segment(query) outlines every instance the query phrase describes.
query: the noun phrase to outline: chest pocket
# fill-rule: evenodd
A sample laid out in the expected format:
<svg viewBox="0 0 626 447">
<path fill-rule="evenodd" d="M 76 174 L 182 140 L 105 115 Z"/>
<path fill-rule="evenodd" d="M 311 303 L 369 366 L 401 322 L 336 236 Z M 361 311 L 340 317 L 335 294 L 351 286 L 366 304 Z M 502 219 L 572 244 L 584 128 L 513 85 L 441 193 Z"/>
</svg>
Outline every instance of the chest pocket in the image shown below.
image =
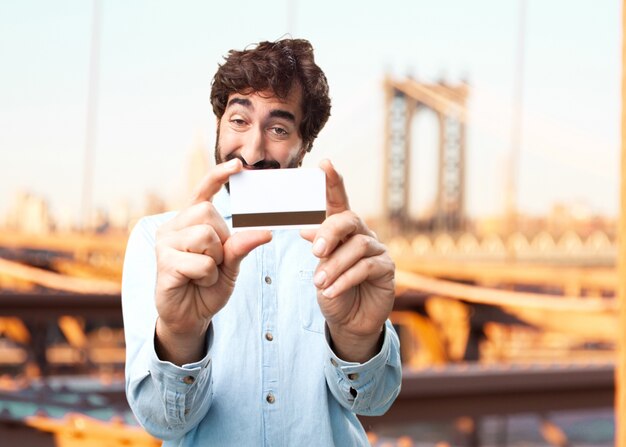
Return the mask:
<svg viewBox="0 0 626 447">
<path fill-rule="evenodd" d="M 319 308 L 317 300 L 316 288 L 313 282 L 313 278 L 314 270 L 299 270 L 299 281 L 298 288 L 299 292 L 298 301 L 299 299 L 300 318 L 302 326 L 305 330 L 322 334 L 324 333 L 325 320 Z"/>
</svg>

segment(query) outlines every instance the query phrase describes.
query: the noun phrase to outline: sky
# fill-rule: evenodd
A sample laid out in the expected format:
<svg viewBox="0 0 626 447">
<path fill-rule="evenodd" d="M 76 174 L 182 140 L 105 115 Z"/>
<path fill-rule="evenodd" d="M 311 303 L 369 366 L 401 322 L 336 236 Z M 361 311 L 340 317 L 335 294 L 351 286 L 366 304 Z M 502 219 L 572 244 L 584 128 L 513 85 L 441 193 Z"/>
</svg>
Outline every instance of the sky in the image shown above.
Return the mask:
<svg viewBox="0 0 626 447">
<path fill-rule="evenodd" d="M 211 77 L 228 49 L 241 49 L 260 40 L 275 40 L 285 35 L 309 39 L 315 48 L 317 61 L 328 77 L 333 104 L 331 117 L 304 163 L 315 167 L 322 158 L 330 158 L 344 176 L 353 209 L 365 216 L 377 216 L 382 208 L 384 101 L 382 82 L 386 73 L 400 79 L 409 75 L 423 82 L 468 80 L 469 84 L 467 143 L 467 211 L 472 217 L 502 214 L 504 208 L 507 158 L 511 151 L 511 122 L 514 107 L 520 0 L 443 0 L 329 1 L 279 0 L 226 2 L 142 0 L 126 1 L 102 0 L 97 116 L 94 151 L 93 203 L 104 210 L 126 201 L 139 210 L 147 192 L 158 193 L 174 207 L 186 196 L 186 175 L 191 151 L 199 140 L 211 157 L 215 141 L 215 120 L 208 101 Z M 555 203 L 582 204 L 594 213 L 617 216 L 619 193 L 620 41 L 620 1 L 527 0 L 522 93 L 521 152 L 518 174 L 517 204 L 523 213 L 546 214 Z M 0 1 L 0 220 L 9 208 L 17 192 L 25 190 L 47 198 L 55 215 L 74 220 L 80 217 L 93 2 L 82 0 Z M 411 167 L 412 213 L 425 209 L 434 201 L 437 139 L 434 114 L 425 111 L 415 117 Z"/>
</svg>

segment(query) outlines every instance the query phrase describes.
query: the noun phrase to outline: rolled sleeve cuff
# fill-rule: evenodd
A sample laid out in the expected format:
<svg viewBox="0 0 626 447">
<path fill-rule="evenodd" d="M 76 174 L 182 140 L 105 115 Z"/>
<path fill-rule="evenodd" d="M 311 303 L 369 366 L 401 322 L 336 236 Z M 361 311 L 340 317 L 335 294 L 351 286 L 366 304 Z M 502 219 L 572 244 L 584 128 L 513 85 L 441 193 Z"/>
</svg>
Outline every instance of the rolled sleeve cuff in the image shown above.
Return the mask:
<svg viewBox="0 0 626 447">
<path fill-rule="evenodd" d="M 331 339 L 328 327 L 326 325 L 325 334 L 328 354 L 327 359 L 327 368 L 335 371 L 336 376 L 339 387 L 344 393 L 349 393 L 349 401 L 354 401 L 354 405 L 358 405 L 358 401 L 368 400 L 368 391 L 371 387 L 370 385 L 382 374 L 389 357 L 391 347 L 390 334 L 385 324 L 383 328 L 383 342 L 380 351 L 373 357 L 365 363 L 351 362 L 345 361 L 339 358 L 333 351 L 330 346 Z"/>
<path fill-rule="evenodd" d="M 198 405 L 209 402 L 212 394 L 211 379 L 211 350 L 213 339 L 213 328 L 211 324 L 206 335 L 206 343 L 207 349 L 204 357 L 199 361 L 178 366 L 168 361 L 160 360 L 157 356 L 153 341 L 151 345 L 149 373 L 165 405 L 165 418 L 170 429 L 180 429 L 190 422 L 196 422 L 203 413 Z"/>
<path fill-rule="evenodd" d="M 150 372 L 154 379 L 161 383 L 168 389 L 174 390 L 178 392 L 186 393 L 191 387 L 201 381 L 203 373 L 207 371 L 211 360 L 211 350 L 214 337 L 213 334 L 213 325 L 210 324 L 206 334 L 206 351 L 204 357 L 199 361 L 178 366 L 170 362 L 159 359 L 153 342 L 152 346 L 150 364 Z"/>
</svg>

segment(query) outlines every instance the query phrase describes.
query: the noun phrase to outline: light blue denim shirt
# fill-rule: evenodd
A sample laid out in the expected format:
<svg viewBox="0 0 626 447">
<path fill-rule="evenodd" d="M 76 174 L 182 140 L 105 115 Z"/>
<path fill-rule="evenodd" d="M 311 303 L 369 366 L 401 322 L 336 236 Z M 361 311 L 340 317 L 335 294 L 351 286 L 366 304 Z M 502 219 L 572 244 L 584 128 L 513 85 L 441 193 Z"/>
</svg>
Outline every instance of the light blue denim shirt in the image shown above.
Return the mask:
<svg viewBox="0 0 626 447">
<path fill-rule="evenodd" d="M 129 404 L 142 426 L 155 437 L 165 440 L 164 446 L 368 446 L 367 437 L 356 415 L 380 415 L 390 407 L 399 392 L 401 380 L 401 368 L 398 337 L 389 321 L 385 325 L 383 345 L 379 353 L 364 364 L 343 361 L 335 355 L 329 345 L 325 321 L 317 303 L 312 277 L 318 261 L 312 254 L 311 245 L 294 230 L 274 231 L 272 241 L 254 250 L 244 259 L 234 292 L 227 304 L 213 319 L 207 334 L 207 351 L 203 360 L 180 367 L 159 359 L 154 349 L 154 334 L 157 315 L 154 299 L 156 279 L 155 234 L 157 228 L 176 214 L 172 212 L 141 219 L 131 233 L 125 257 L 122 293 L 126 346 L 126 391 Z M 223 190 L 215 197 L 214 204 L 231 225 L 227 193 Z"/>
</svg>

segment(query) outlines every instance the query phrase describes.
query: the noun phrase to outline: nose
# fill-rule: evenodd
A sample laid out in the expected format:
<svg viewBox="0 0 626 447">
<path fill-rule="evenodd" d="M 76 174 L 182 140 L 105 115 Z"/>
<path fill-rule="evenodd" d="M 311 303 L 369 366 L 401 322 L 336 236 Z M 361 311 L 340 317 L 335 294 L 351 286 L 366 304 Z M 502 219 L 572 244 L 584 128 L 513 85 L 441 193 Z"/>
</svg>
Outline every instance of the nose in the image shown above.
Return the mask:
<svg viewBox="0 0 626 447">
<path fill-rule="evenodd" d="M 264 160 L 265 156 L 265 143 L 262 132 L 258 129 L 250 129 L 247 136 L 248 136 L 240 153 L 243 158 L 248 165 L 253 165 L 260 161 Z"/>
</svg>

